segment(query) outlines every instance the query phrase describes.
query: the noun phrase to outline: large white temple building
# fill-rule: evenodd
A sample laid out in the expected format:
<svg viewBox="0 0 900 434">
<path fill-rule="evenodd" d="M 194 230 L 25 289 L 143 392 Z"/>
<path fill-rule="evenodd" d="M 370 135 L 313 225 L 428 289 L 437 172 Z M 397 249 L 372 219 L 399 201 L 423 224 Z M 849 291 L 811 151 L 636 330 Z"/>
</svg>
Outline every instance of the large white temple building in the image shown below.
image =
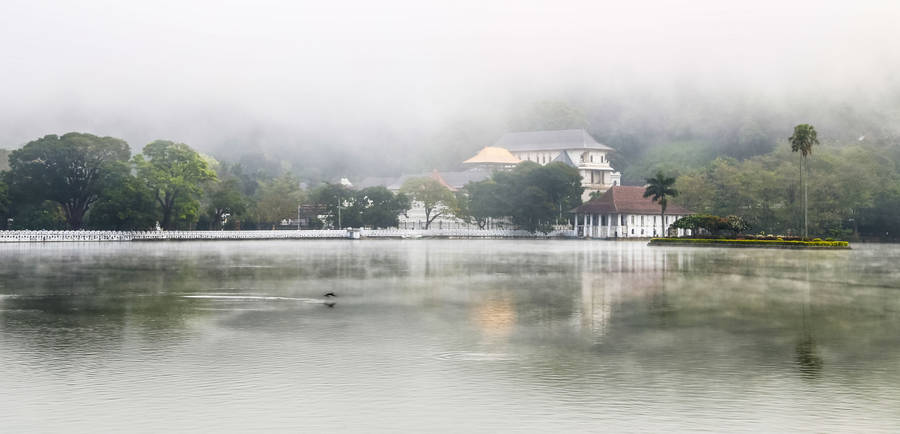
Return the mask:
<svg viewBox="0 0 900 434">
<path fill-rule="evenodd" d="M 614 149 L 598 142 L 582 129 L 523 132 L 504 133 L 492 146 L 485 147 L 472 157 L 462 162 L 465 171 L 439 171 L 385 178 L 367 178 L 356 184 L 356 189 L 379 185 L 384 186 L 397 193 L 408 178 L 431 177 L 453 191 L 461 189 L 468 183 L 487 179 L 496 170 L 507 170 L 524 161 L 530 161 L 543 165 L 555 162 L 566 164 L 577 169 L 581 176 L 584 189 L 582 200 L 586 202 L 594 192 L 602 193 L 621 183 L 621 174 L 613 169 L 609 160 L 609 154 Z M 406 215 L 400 217 L 400 228 L 424 229 L 425 215 L 423 205 L 414 203 Z M 431 228 L 458 228 L 470 226 L 448 214 L 437 219 L 431 224 Z"/>
<path fill-rule="evenodd" d="M 583 129 L 560 130 L 505 133 L 492 147 L 505 149 L 518 159 L 524 161 L 532 161 L 543 165 L 553 162 L 561 162 L 576 168 L 582 176 L 582 185 L 585 190 L 581 200 L 588 200 L 593 192 L 604 192 L 611 187 L 621 184 L 621 174 L 613 169 L 607 155 L 614 149 L 598 142 Z"/>
</svg>

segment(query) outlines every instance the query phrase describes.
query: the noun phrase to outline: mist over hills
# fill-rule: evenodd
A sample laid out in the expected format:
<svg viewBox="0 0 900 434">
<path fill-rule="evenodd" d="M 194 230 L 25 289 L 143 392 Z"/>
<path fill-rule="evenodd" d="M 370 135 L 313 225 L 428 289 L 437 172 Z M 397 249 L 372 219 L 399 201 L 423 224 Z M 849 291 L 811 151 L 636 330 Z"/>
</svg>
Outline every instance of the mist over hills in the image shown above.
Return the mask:
<svg viewBox="0 0 900 434">
<path fill-rule="evenodd" d="M 749 5 L 647 1 L 625 5 L 614 2 L 462 2 L 427 4 L 397 0 L 374 5 L 351 0 L 330 3 L 266 1 L 259 4 L 166 1 L 136 6 L 96 0 L 77 5 L 62 2 L 13 3 L 0 19 L 0 47 L 10 60 L 0 72 L 0 87 L 7 103 L 0 111 L 0 147 L 14 148 L 45 134 L 81 131 L 127 139 L 134 154 L 155 138 L 181 141 L 217 158 L 272 172 L 290 171 L 309 181 L 451 168 L 507 131 L 583 127 L 600 141 L 617 149 L 613 162 L 630 184 L 659 168 L 675 173 L 700 166 L 718 156 L 742 158 L 765 153 L 788 137 L 794 124 L 813 123 L 824 141 L 835 143 L 865 142 L 878 146 L 898 146 L 900 131 L 900 36 L 895 25 L 900 17 L 900 4 L 883 0 L 843 3 L 762 1 Z"/>
</svg>

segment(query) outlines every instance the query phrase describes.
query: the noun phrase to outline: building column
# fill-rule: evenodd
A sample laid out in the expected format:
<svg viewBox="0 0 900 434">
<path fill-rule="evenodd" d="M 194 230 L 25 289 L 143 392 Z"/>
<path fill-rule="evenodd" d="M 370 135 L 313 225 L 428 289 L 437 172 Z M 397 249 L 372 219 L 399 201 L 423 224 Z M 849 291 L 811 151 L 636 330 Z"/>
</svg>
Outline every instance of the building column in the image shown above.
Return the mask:
<svg viewBox="0 0 900 434">
<path fill-rule="evenodd" d="M 583 237 L 586 238 L 588 237 L 588 225 L 587 227 L 588 220 L 588 216 L 587 214 L 583 214 L 583 226 L 582 224 Z"/>
<path fill-rule="evenodd" d="M 590 214 L 589 215 L 589 237 L 592 238 L 593 238 L 594 233 L 593 232 L 593 220 L 594 214 L 592 213 Z"/>
<path fill-rule="evenodd" d="M 607 215 L 607 238 L 611 238 L 612 224 L 612 215 L 611 213 Z"/>
</svg>

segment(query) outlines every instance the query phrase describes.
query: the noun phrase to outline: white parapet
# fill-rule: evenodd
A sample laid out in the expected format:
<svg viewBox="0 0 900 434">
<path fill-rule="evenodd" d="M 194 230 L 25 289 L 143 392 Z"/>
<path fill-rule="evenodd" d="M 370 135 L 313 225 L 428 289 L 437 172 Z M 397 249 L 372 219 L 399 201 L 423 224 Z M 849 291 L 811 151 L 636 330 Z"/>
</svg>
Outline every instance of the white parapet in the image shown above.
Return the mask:
<svg viewBox="0 0 900 434">
<path fill-rule="evenodd" d="M 345 230 L 298 230 L 228 231 L 0 231 L 0 242 L 12 243 L 33 242 L 75 242 L 120 241 L 209 240 L 258 240 L 281 239 L 346 239 L 369 238 L 575 238 L 574 230 L 556 230 L 546 234 L 540 233 L 535 234 L 522 230 L 496 229 L 434 229 L 424 230 L 402 229 L 355 229 Z"/>
</svg>

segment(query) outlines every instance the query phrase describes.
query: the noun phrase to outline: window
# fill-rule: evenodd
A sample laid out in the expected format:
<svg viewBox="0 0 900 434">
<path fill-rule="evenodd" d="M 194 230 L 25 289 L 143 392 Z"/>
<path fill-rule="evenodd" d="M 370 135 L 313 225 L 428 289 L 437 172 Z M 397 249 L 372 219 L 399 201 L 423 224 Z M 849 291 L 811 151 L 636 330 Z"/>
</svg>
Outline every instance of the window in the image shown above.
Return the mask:
<svg viewBox="0 0 900 434">
<path fill-rule="evenodd" d="M 634 225 L 635 221 L 634 219 L 634 215 L 631 215 L 630 218 L 630 224 L 633 225 Z"/>
<path fill-rule="evenodd" d="M 644 226 L 645 224 L 644 216 L 642 214 L 640 217 L 640 222 L 641 226 Z"/>
</svg>

